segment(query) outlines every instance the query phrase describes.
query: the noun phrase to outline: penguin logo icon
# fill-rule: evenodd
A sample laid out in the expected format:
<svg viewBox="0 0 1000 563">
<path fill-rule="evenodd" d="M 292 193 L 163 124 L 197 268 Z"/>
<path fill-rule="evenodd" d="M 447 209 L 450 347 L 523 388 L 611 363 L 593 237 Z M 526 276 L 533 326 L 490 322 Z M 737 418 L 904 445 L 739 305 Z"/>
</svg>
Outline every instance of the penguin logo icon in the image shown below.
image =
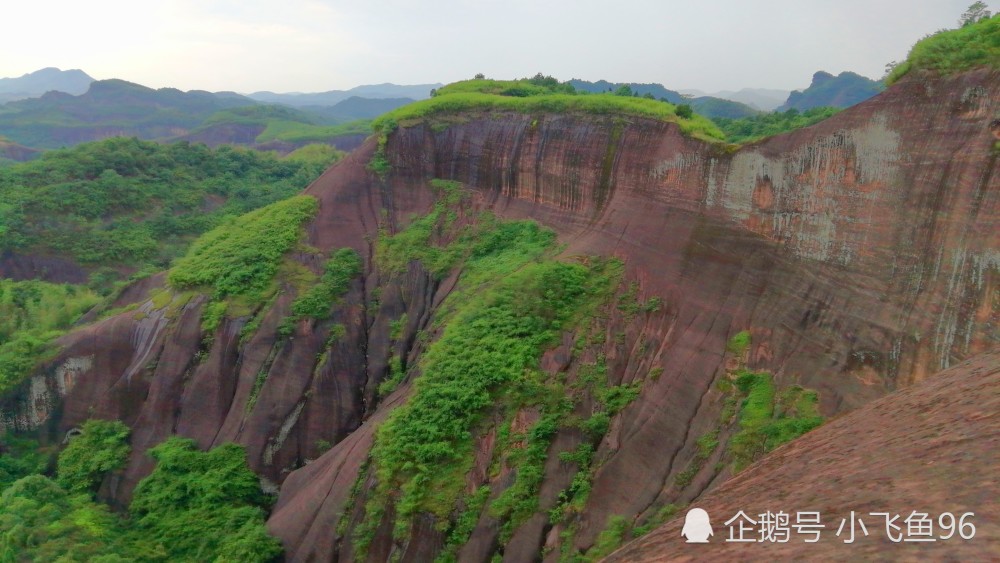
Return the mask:
<svg viewBox="0 0 1000 563">
<path fill-rule="evenodd" d="M 704 510 L 700 508 L 692 508 L 687 513 L 681 535 L 687 538 L 685 543 L 709 543 L 708 539 L 713 533 L 708 513 Z"/>
</svg>

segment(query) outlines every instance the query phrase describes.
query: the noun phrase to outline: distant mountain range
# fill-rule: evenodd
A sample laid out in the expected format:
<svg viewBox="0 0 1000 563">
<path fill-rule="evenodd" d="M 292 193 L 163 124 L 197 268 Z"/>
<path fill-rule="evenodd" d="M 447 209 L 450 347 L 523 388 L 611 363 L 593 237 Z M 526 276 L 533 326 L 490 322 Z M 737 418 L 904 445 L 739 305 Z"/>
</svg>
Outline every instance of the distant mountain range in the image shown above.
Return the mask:
<svg viewBox="0 0 1000 563">
<path fill-rule="evenodd" d="M 228 143 L 288 151 L 309 142 L 325 142 L 349 151 L 368 134 L 367 120 L 416 100 L 425 99 L 442 84 L 397 85 L 389 83 L 316 93 L 290 93 L 256 92 L 247 96 L 232 92 L 183 91 L 172 88 L 154 89 L 122 80 L 95 80 L 82 71 L 47 68 L 15 78 L 0 78 L 0 139 L 4 139 L 0 158 L 22 160 L 37 154 L 37 149 L 55 148 L 113 136 L 135 136 L 143 139 L 166 140 L 185 139 L 214 145 Z M 633 92 L 678 104 L 689 103 L 696 112 L 711 118 L 737 118 L 755 115 L 761 110 L 807 109 L 818 106 L 847 107 L 874 95 L 883 88 L 881 83 L 847 71 L 835 76 L 822 71 L 816 73 L 809 89 L 788 93 L 784 105 L 780 102 L 785 90 L 751 89 L 707 95 L 697 90 L 674 91 L 655 83 L 627 83 Z M 597 93 L 617 90 L 626 83 L 572 79 L 568 82 L 577 90 Z"/>
<path fill-rule="evenodd" d="M 682 94 L 694 97 L 715 97 L 742 103 L 762 111 L 773 111 L 784 103 L 790 93 L 790 90 L 755 88 L 744 88 L 738 91 L 726 90 L 710 93 L 695 89 L 687 89 L 678 91 Z"/>
<path fill-rule="evenodd" d="M 278 103 L 295 107 L 330 106 L 353 97 L 377 99 L 399 99 L 406 98 L 412 100 L 429 99 L 431 90 L 441 87 L 442 84 L 399 85 L 388 83 L 376 85 L 364 85 L 355 87 L 348 90 L 335 90 L 318 93 L 276 93 L 264 91 L 252 93 L 247 96 L 257 101 L 269 103 Z"/>
<path fill-rule="evenodd" d="M 293 107 L 289 104 L 273 105 L 233 92 L 182 91 L 172 88 L 155 89 L 118 79 L 95 81 L 81 71 L 61 71 L 57 69 L 44 69 L 17 79 L 0 79 L 9 96 L 17 99 L 0 105 L 0 139 L 4 139 L 0 158 L 22 160 L 34 156 L 38 149 L 56 148 L 114 136 L 134 136 L 142 139 L 165 140 L 185 139 L 210 144 L 239 144 L 287 151 L 310 142 L 324 142 L 345 150 L 353 149 L 368 133 L 367 120 L 413 101 L 412 97 L 382 97 L 391 94 L 408 93 L 425 98 L 429 96 L 429 87 L 385 84 L 359 87 L 347 91 L 375 96 L 319 94 L 272 94 L 271 99 L 294 99 L 298 101 L 339 100 L 328 104 Z"/>
<path fill-rule="evenodd" d="M 626 84 L 636 93 L 640 96 L 649 94 L 658 99 L 663 99 L 671 103 L 678 104 L 685 103 L 691 105 L 695 112 L 711 118 L 719 117 L 734 118 L 746 117 L 758 113 L 758 110 L 743 103 L 715 97 L 705 96 L 690 98 L 683 95 L 679 92 L 665 88 L 662 84 L 652 83 L 613 83 L 603 80 L 592 82 L 576 79 L 568 81 L 577 90 L 595 93 L 614 91 Z"/>
<path fill-rule="evenodd" d="M 777 111 L 784 111 L 790 109 L 804 110 L 816 107 L 827 106 L 842 108 L 849 107 L 874 96 L 884 89 L 884 84 L 880 81 L 873 80 L 852 72 L 843 72 L 836 76 L 824 71 L 819 71 L 814 74 L 811 85 L 805 90 L 791 92 L 787 100 Z"/>
<path fill-rule="evenodd" d="M 58 91 L 76 95 L 85 93 L 94 79 L 81 70 L 75 69 L 65 71 L 52 67 L 46 68 L 14 78 L 0 78 L 0 104 L 27 98 L 38 97 L 50 91 Z"/>
</svg>

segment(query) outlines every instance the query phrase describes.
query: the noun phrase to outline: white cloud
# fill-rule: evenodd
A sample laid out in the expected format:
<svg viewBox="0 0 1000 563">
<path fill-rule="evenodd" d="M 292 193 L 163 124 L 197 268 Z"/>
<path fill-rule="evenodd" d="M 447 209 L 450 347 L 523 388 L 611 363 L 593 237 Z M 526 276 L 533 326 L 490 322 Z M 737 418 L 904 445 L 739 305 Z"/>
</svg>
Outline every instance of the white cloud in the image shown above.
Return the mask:
<svg viewBox="0 0 1000 563">
<path fill-rule="evenodd" d="M 428 0 L 421 2 L 402 0 L 90 0 L 9 2 L 0 18 L 0 76 L 15 76 L 46 66 L 83 69 L 98 78 L 118 77 L 156 87 L 173 86 L 185 89 L 315 91 L 386 81 L 401 83 L 451 81 L 481 72 L 498 77 L 524 76 L 541 71 L 560 77 L 665 83 L 669 88 L 736 89 L 746 86 L 804 88 L 815 70 L 852 71 L 878 77 L 887 61 L 904 58 L 909 46 L 924 34 L 953 25 L 970 0 L 808 0 L 718 0 L 711 2 L 636 0 L 611 3 L 604 0 Z"/>
</svg>

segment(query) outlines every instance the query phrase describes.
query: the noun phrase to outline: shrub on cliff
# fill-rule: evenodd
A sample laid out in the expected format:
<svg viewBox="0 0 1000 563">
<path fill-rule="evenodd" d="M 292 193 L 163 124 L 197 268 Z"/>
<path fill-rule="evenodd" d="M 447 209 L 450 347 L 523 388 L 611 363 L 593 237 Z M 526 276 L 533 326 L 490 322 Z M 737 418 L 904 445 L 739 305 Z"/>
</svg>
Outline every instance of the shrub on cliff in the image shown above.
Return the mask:
<svg viewBox="0 0 1000 563">
<path fill-rule="evenodd" d="M 891 84 L 913 70 L 926 70 L 942 74 L 949 74 L 983 66 L 1000 67 L 1000 14 L 986 19 L 970 20 L 968 24 L 956 29 L 940 31 L 919 41 L 913 46 L 904 62 L 895 66 L 886 79 L 886 84 Z"/>
<path fill-rule="evenodd" d="M 69 444 L 58 457 L 58 483 L 71 492 L 94 492 L 108 473 L 123 468 L 127 461 L 130 450 L 127 441 L 130 429 L 119 421 L 95 420 L 86 421 L 82 426 L 82 433 L 72 438 Z"/>
<path fill-rule="evenodd" d="M 213 289 L 216 299 L 234 295 L 260 295 L 266 291 L 278 270 L 282 258 L 301 238 L 303 224 L 314 216 L 318 206 L 316 198 L 302 195 L 275 203 L 232 220 L 208 232 L 195 242 L 186 256 L 177 261 L 168 276 L 171 286 L 180 289 L 202 287 Z"/>
</svg>

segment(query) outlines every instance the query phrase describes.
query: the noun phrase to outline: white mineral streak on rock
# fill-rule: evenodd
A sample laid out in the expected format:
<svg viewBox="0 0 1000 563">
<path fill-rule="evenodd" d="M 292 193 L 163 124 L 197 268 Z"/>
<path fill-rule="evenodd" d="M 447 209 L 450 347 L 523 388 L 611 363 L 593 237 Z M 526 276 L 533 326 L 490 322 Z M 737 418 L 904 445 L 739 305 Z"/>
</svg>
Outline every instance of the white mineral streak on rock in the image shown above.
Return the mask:
<svg viewBox="0 0 1000 563">
<path fill-rule="evenodd" d="M 798 256 L 819 261 L 847 264 L 857 259 L 859 246 L 864 243 L 853 232 L 867 232 L 873 214 L 861 215 L 849 222 L 846 206 L 862 205 L 873 208 L 894 196 L 894 185 L 899 173 L 899 134 L 890 128 L 884 115 L 877 115 L 862 128 L 820 137 L 784 157 L 772 159 L 755 150 L 740 152 L 732 160 L 720 195 L 711 184 L 705 199 L 711 206 L 718 200 L 733 219 L 742 222 L 757 214 L 770 214 L 771 233 L 762 233 L 777 241 L 787 241 L 790 249 Z M 759 185 L 771 189 L 769 210 L 757 209 L 753 199 Z M 849 182 L 848 167 L 853 160 L 853 181 Z M 850 229 L 837 228 L 857 222 L 857 227 Z M 863 185 L 870 189 L 856 189 Z"/>
</svg>

